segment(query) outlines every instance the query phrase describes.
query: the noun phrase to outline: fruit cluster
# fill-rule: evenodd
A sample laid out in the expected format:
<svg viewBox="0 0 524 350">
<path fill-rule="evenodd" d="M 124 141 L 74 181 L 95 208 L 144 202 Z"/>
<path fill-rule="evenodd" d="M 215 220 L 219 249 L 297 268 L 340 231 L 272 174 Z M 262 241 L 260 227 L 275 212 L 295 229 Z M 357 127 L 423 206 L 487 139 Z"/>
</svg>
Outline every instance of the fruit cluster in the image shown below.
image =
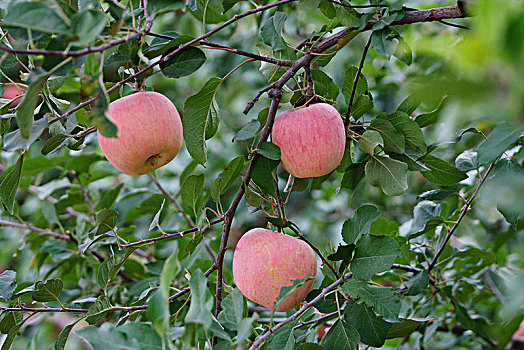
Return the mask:
<svg viewBox="0 0 524 350">
<path fill-rule="evenodd" d="M 138 92 L 112 102 L 109 106 L 108 112 L 110 120 L 118 127 L 117 138 L 105 137 L 98 132 L 98 137 L 101 148 L 108 161 L 121 171 L 131 175 L 141 175 L 152 171 L 170 162 L 180 150 L 183 137 L 182 124 L 178 111 L 168 98 L 156 92 Z M 243 235 L 236 247 L 233 259 L 233 274 L 236 286 L 249 299 L 272 310 L 282 287 L 292 285 L 292 281 L 299 279 L 307 280 L 281 301 L 276 307 L 276 311 L 287 311 L 299 305 L 305 298 L 312 286 L 316 275 L 317 263 L 315 254 L 311 247 L 300 239 L 281 233 L 266 229 L 256 228 Z M 298 178 L 323 176 L 331 172 L 339 165 L 344 153 L 346 139 L 343 122 L 337 110 L 329 104 L 321 103 L 285 111 L 279 114 L 275 121 L 272 133 L 272 141 L 281 148 L 281 162 L 286 171 Z"/>
<path fill-rule="evenodd" d="M 141 175 L 152 171 L 170 162 L 178 153 L 181 147 L 183 138 L 183 128 L 180 116 L 176 108 L 169 99 L 160 93 L 143 90 L 111 102 L 108 109 L 108 118 L 116 125 L 118 132 L 115 138 L 105 137 L 98 131 L 98 140 L 103 153 L 107 159 L 115 168 L 129 175 Z M 298 238 L 263 228 L 256 228 L 245 233 L 239 241 L 234 252 L 233 265 L 233 274 L 235 282 L 240 291 L 249 299 L 272 310 L 282 287 L 292 285 L 292 280 L 305 279 L 304 283 L 298 287 L 276 306 L 276 311 L 287 311 L 299 305 L 305 298 L 312 286 L 316 275 L 317 263 L 315 253 L 309 245 Z M 276 117 L 272 133 L 272 141 L 281 148 L 281 164 L 286 171 L 297 178 L 316 177 L 328 174 L 338 166 L 344 154 L 346 137 L 342 120 L 337 110 L 329 104 L 319 103 L 282 112 Z M 22 91 L 8 84 L 1 98 L 13 99 L 12 105 L 17 105 Z"/>
</svg>

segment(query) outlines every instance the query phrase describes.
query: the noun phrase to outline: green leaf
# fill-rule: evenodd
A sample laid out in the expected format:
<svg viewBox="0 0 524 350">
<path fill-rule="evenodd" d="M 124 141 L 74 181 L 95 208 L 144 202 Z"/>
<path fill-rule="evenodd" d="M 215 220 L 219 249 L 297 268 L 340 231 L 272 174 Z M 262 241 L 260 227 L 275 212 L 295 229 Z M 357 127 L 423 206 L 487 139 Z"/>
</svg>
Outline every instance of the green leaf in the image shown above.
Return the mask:
<svg viewBox="0 0 524 350">
<path fill-rule="evenodd" d="M 281 152 L 280 148 L 276 144 L 269 142 L 265 142 L 258 148 L 257 153 L 269 159 L 279 161 L 281 157 Z"/>
<path fill-rule="evenodd" d="M 277 227 L 284 228 L 291 227 L 293 223 L 292 222 L 278 217 L 274 217 L 266 216 L 265 219 L 272 224 Z"/>
<path fill-rule="evenodd" d="M 243 141 L 251 139 L 255 137 L 260 127 L 260 122 L 257 120 L 251 120 L 251 121 L 247 123 L 244 127 L 237 132 L 233 138 L 233 142 L 236 141 Z"/>
<path fill-rule="evenodd" d="M 210 191 L 212 197 L 215 202 L 218 202 L 220 195 L 226 191 L 240 175 L 243 167 L 244 161 L 244 156 L 240 156 L 235 158 L 231 161 L 229 163 L 223 171 L 214 181 L 211 186 Z"/>
<path fill-rule="evenodd" d="M 301 286 L 306 282 L 309 280 L 313 279 L 313 277 L 308 277 L 301 279 L 291 280 L 292 285 L 290 286 L 284 286 L 280 288 L 279 294 L 275 301 L 273 306 L 273 310 L 275 310 L 285 298 L 291 294 L 295 289 Z"/>
<path fill-rule="evenodd" d="M 477 159 L 477 152 L 470 150 L 466 150 L 458 156 L 455 160 L 455 165 L 458 170 L 467 172 L 468 171 L 472 170 L 477 169 L 478 164 Z"/>
<path fill-rule="evenodd" d="M 361 21 L 360 16 L 360 15 L 355 9 L 341 6 L 342 7 L 337 8 L 336 14 L 337 18 L 343 26 L 348 27 L 357 27 L 359 26 Z"/>
<path fill-rule="evenodd" d="M 58 301 L 58 297 L 61 292 L 63 287 L 63 283 L 61 279 L 53 279 L 46 282 L 40 281 L 35 284 L 35 290 L 31 298 L 36 301 L 43 302 Z"/>
<path fill-rule="evenodd" d="M 7 302 L 9 301 L 12 296 L 12 295 L 15 290 L 17 285 L 16 280 L 16 272 L 12 270 L 6 270 L 0 274 L 0 298 L 2 298 Z"/>
<path fill-rule="evenodd" d="M 392 324 L 385 321 L 374 313 L 371 308 L 353 301 L 349 300 L 344 310 L 344 320 L 358 330 L 360 337 L 360 341 L 363 343 L 377 348 L 382 347 L 391 328 Z"/>
<path fill-rule="evenodd" d="M 345 242 L 349 244 L 353 244 L 363 235 L 369 233 L 370 226 L 380 217 L 381 213 L 375 206 L 371 205 L 363 205 L 357 209 L 352 218 L 345 221 L 342 230 L 342 236 Z"/>
<path fill-rule="evenodd" d="M 65 140 L 69 139 L 69 136 L 61 134 L 57 134 L 46 141 L 41 151 L 41 154 L 46 155 L 50 153 L 59 147 L 63 144 Z"/>
<path fill-rule="evenodd" d="M 201 164 L 205 164 L 207 157 L 205 143 L 208 133 L 208 129 L 213 125 L 218 124 L 219 116 L 219 110 L 214 97 L 216 92 L 222 81 L 220 78 L 211 78 L 198 93 L 188 98 L 184 105 L 184 112 L 182 120 L 184 135 L 184 139 L 188 151 L 194 160 Z"/>
<path fill-rule="evenodd" d="M 343 291 L 357 300 L 356 301 L 365 303 L 367 306 L 372 307 L 375 312 L 389 322 L 400 322 L 398 317 L 401 306 L 401 301 L 395 294 L 393 289 L 388 287 L 381 287 L 371 286 L 364 281 L 357 279 L 351 279 L 343 285 Z"/>
<path fill-rule="evenodd" d="M 170 289 L 172 285 L 173 281 L 181 269 L 181 265 L 178 259 L 178 253 L 180 252 L 176 248 L 171 255 L 166 259 L 162 268 L 160 276 L 160 289 L 165 300 L 168 300 L 170 293 Z"/>
<path fill-rule="evenodd" d="M 345 173 L 341 182 L 341 187 L 349 189 L 354 190 L 359 186 L 362 181 L 364 177 L 365 171 L 365 163 L 356 163 L 350 165 L 347 169 Z"/>
<path fill-rule="evenodd" d="M 100 235 L 107 232 L 112 230 L 116 225 L 118 218 L 118 213 L 114 210 L 109 209 L 105 209 L 99 212 L 98 211 L 96 218 L 96 222 L 98 227 L 95 235 Z"/>
<path fill-rule="evenodd" d="M 185 212 L 196 218 L 198 215 L 202 205 L 201 200 L 202 191 L 204 184 L 205 177 L 203 173 L 198 175 L 192 175 L 187 178 L 182 185 L 181 191 L 182 207 Z"/>
<path fill-rule="evenodd" d="M 218 321 L 225 327 L 231 330 L 237 330 L 243 319 L 244 315 L 245 304 L 243 296 L 239 289 L 235 288 L 232 292 L 225 297 L 222 302 L 222 310 L 218 316 Z"/>
<path fill-rule="evenodd" d="M 4 312 L 3 316 L 0 322 L 0 332 L 4 334 L 8 334 L 13 327 L 14 327 L 22 321 L 23 317 L 23 312 L 19 311 L 15 312 L 12 311 L 8 312 Z"/>
<path fill-rule="evenodd" d="M 25 151 L 18 159 L 13 168 L 9 171 L 0 185 L 0 199 L 5 209 L 11 214 L 13 214 L 15 199 L 16 192 L 18 188 L 20 182 L 20 178 L 22 173 L 22 166 L 24 159 Z"/>
<path fill-rule="evenodd" d="M 407 114 L 408 115 L 410 115 L 420 106 L 421 102 L 414 94 L 410 94 L 406 99 L 404 99 L 397 109 L 397 111 L 403 112 Z"/>
<path fill-rule="evenodd" d="M 423 270 L 419 272 L 418 272 L 414 275 L 412 279 L 406 282 L 406 287 L 407 285 L 408 289 L 405 295 L 411 295 L 409 296 L 417 295 L 423 292 L 427 287 L 429 283 L 429 275 L 427 270 Z"/>
<path fill-rule="evenodd" d="M 494 162 L 505 151 L 516 143 L 521 135 L 522 129 L 521 127 L 513 123 L 503 122 L 496 125 L 486 139 L 482 142 L 478 148 L 478 162 L 481 164 L 488 164 Z"/>
<path fill-rule="evenodd" d="M 187 47 L 160 64 L 162 74 L 169 78 L 180 78 L 191 74 L 200 68 L 206 60 L 206 56 L 201 49 L 194 47 Z M 170 50 L 163 55 L 163 58 L 173 50 Z"/>
<path fill-rule="evenodd" d="M 328 99 L 336 100 L 339 94 L 339 88 L 329 75 L 327 75 L 324 71 L 317 69 L 311 69 L 311 76 L 314 83 L 315 93 Z"/>
<path fill-rule="evenodd" d="M 228 11 L 230 9 L 237 3 L 241 1 L 242 0 L 222 0 L 222 4 L 224 11 L 224 13 Z"/>
<path fill-rule="evenodd" d="M 360 341 L 360 335 L 356 328 L 351 325 L 342 319 L 338 319 L 335 323 L 329 330 L 325 338 L 323 349 L 328 350 L 335 350 L 346 349 L 350 350 L 357 349 L 358 345 Z"/>
<path fill-rule="evenodd" d="M 453 185 L 467 178 L 467 174 L 459 170 L 447 162 L 439 158 L 429 155 L 428 155 L 423 158 L 423 162 L 431 171 L 421 171 L 421 173 L 427 180 L 437 184 L 446 186 Z"/>
<path fill-rule="evenodd" d="M 412 333 L 421 325 L 425 322 L 422 322 L 410 319 L 401 319 L 402 322 L 393 324 L 387 335 L 387 339 L 402 338 L 408 337 Z"/>
<path fill-rule="evenodd" d="M 108 297 L 105 295 L 100 295 L 97 299 L 93 305 L 89 309 L 86 315 L 86 321 L 90 324 L 98 324 L 104 319 L 108 309 L 111 307 Z"/>
<path fill-rule="evenodd" d="M 105 13 L 99 10 L 91 9 L 87 9 L 77 13 L 71 17 L 71 27 L 72 31 L 77 38 L 74 42 L 74 46 L 86 46 L 90 44 L 101 34 L 105 27 L 107 19 Z"/>
<path fill-rule="evenodd" d="M 344 96 L 347 104 L 349 104 L 351 94 L 358 67 L 352 66 L 346 71 L 342 89 L 342 93 Z M 368 91 L 368 85 L 367 80 L 363 74 L 361 73 L 358 80 L 355 92 L 355 97 L 356 97 L 365 93 Z"/>
<path fill-rule="evenodd" d="M 148 14 L 153 17 L 157 16 L 157 15 L 182 9 L 186 8 L 185 7 L 185 1 L 181 0 L 157 0 L 153 1 L 149 1 L 147 4 Z"/>
<path fill-rule="evenodd" d="M 73 323 L 66 326 L 60 333 L 55 343 L 54 348 L 56 350 L 64 350 L 65 348 L 66 343 L 71 331 L 75 325 L 79 322 L 83 320 L 83 318 L 79 319 Z"/>
<path fill-rule="evenodd" d="M 160 335 L 164 334 L 167 330 L 167 322 L 169 315 L 169 303 L 167 299 L 163 297 L 161 289 L 157 289 L 151 296 L 148 301 L 148 307 L 147 311 L 148 317 L 151 321 L 156 332 Z"/>
<path fill-rule="evenodd" d="M 372 156 L 374 155 L 375 146 L 376 147 L 379 145 L 384 145 L 384 142 L 379 132 L 374 130 L 366 130 L 362 135 L 358 142 L 358 146 L 359 150 Z"/>
<path fill-rule="evenodd" d="M 40 92 L 44 83 L 48 76 L 39 72 L 37 73 L 32 73 L 28 81 L 29 85 L 21 100 L 19 105 L 16 110 L 16 120 L 19 127 L 22 138 L 28 139 L 31 133 L 31 128 L 34 118 L 34 112 L 36 107 L 38 95 Z"/>
<path fill-rule="evenodd" d="M 422 128 L 437 123 L 440 117 L 440 115 L 442 111 L 446 105 L 446 99 L 443 99 L 439 106 L 434 111 L 426 113 L 419 114 L 415 119 L 415 122 Z"/>
<path fill-rule="evenodd" d="M 275 160 L 272 160 L 257 154 L 252 161 L 251 170 L 251 178 L 253 182 L 257 185 L 266 193 L 272 196 L 276 196 L 277 184 L 276 180 L 273 174 L 274 169 L 278 166 L 280 162 Z"/>
<path fill-rule="evenodd" d="M 383 156 L 373 156 L 365 166 L 365 173 L 372 185 L 376 186 L 380 186 L 384 193 L 389 196 L 395 196 L 403 193 L 408 189 L 407 180 L 407 173 L 408 167 L 405 163 Z"/>
<path fill-rule="evenodd" d="M 2 27 L 20 28 L 37 32 L 52 33 L 69 35 L 70 31 L 69 26 L 52 8 L 41 2 L 28 1 L 18 2 L 19 1 L 11 3 L 3 20 Z"/>
<path fill-rule="evenodd" d="M 149 343 L 149 347 L 143 347 L 139 344 L 138 339 L 145 336 L 145 332 L 138 329 L 134 335 L 135 337 L 128 336 L 121 332 L 122 327 L 130 326 L 132 324 L 128 323 L 121 327 L 117 327 L 109 323 L 104 323 L 101 327 L 89 326 L 76 331 L 77 334 L 88 342 L 94 350 L 99 350 L 116 349 L 121 350 L 144 349 L 161 349 L 161 345 L 154 347 L 153 342 Z M 160 337 L 157 341 L 161 342 Z"/>
<path fill-rule="evenodd" d="M 290 322 L 277 330 L 272 338 L 269 350 L 294 350 L 295 346 L 296 338 L 295 340 L 293 329 L 297 321 L 293 322 Z"/>
<path fill-rule="evenodd" d="M 369 129 L 375 130 L 379 132 L 384 142 L 384 152 L 392 152 L 402 154 L 405 150 L 405 138 L 403 133 L 395 128 L 392 123 L 387 120 L 380 118 L 376 118 L 371 121 Z"/>
<path fill-rule="evenodd" d="M 110 279 L 110 269 L 112 268 L 113 264 L 112 260 L 110 258 L 106 258 L 101 264 L 98 269 L 97 275 L 97 279 L 99 286 L 103 289 L 106 294 L 107 291 L 107 285 Z"/>
<path fill-rule="evenodd" d="M 351 271 L 359 278 L 365 280 L 369 280 L 374 274 L 386 271 L 390 269 L 396 257 L 400 255 L 400 248 L 397 242 L 392 238 L 388 236 L 363 235 L 358 242 L 351 264 Z"/>
<path fill-rule="evenodd" d="M 222 0 L 196 0 L 197 11 L 193 13 L 197 18 L 207 24 L 214 24 L 222 22 L 228 19 L 228 17 L 222 14 L 224 10 L 222 6 Z"/>
<path fill-rule="evenodd" d="M 29 318 L 30 317 L 27 317 L 24 319 L 9 330 L 7 337 L 3 340 L 3 344 L 2 345 L 1 350 L 9 350 L 15 338 L 19 332 L 23 325 Z"/>
<path fill-rule="evenodd" d="M 282 31 L 284 23 L 287 18 L 287 14 L 279 11 L 276 11 L 273 15 L 265 20 L 260 29 L 260 36 L 265 44 L 271 46 L 275 52 L 286 48 L 287 44 L 282 37 Z"/>
<path fill-rule="evenodd" d="M 340 265 L 339 271 L 344 271 L 345 269 L 349 264 L 352 258 L 355 247 L 354 243 L 348 245 L 339 245 L 337 248 L 336 252 L 327 256 L 327 259 L 333 261 L 342 261 Z"/>
<path fill-rule="evenodd" d="M 380 118 L 388 120 L 397 130 L 401 131 L 404 135 L 406 144 L 410 146 L 415 150 L 422 154 L 426 153 L 427 149 L 424 139 L 424 135 L 419 125 L 415 121 L 411 120 L 407 114 L 403 112 L 398 111 L 390 115 L 381 115 Z"/>
<path fill-rule="evenodd" d="M 210 328 L 212 321 L 212 316 L 211 312 L 213 307 L 213 298 L 207 286 L 207 279 L 199 268 L 191 276 L 190 282 L 191 298 L 191 303 L 188 311 L 185 317 L 185 323 L 194 323 L 201 324 L 206 328 Z"/>
<path fill-rule="evenodd" d="M 104 191 L 100 200 L 97 204 L 95 208 L 98 211 L 104 209 L 110 209 L 113 205 L 118 197 L 118 196 L 124 185 L 124 183 L 122 183 L 110 190 Z"/>
</svg>

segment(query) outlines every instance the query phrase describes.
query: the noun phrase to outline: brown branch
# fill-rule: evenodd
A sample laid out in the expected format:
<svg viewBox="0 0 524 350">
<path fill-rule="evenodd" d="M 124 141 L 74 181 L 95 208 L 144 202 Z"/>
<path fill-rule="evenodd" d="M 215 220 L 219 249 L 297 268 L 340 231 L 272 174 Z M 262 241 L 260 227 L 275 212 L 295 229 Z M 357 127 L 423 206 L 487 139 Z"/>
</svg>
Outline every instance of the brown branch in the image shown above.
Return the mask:
<svg viewBox="0 0 524 350">
<path fill-rule="evenodd" d="M 458 219 L 452 228 L 448 233 L 442 245 L 436 254 L 433 260 L 428 267 L 428 272 L 430 272 L 435 266 L 440 256 L 443 252 L 452 236 L 462 221 L 466 214 L 469 208 L 476 197 L 480 189 L 483 185 L 488 177 L 490 173 L 496 164 L 495 160 L 490 166 L 484 175 L 474 192 L 470 199 L 465 204 Z"/>
<path fill-rule="evenodd" d="M 203 35 L 198 37 L 183 44 L 156 62 L 153 63 L 133 74 L 124 79 L 106 91 L 110 93 L 118 89 L 126 83 L 134 79 L 152 69 L 156 66 L 167 61 L 184 49 L 209 37 L 233 23 L 244 17 L 287 3 L 298 0 L 281 0 L 274 3 L 258 7 L 249 11 L 234 16 L 226 22 Z M 90 104 L 98 99 L 100 97 L 95 97 L 81 103 L 77 106 L 58 117 L 50 121 L 49 125 L 67 117 L 76 111 Z"/>
<path fill-rule="evenodd" d="M 153 238 L 142 240 L 135 242 L 126 244 L 120 246 L 120 249 L 124 249 L 130 247 L 136 246 L 153 243 L 163 240 L 176 237 L 180 237 L 190 233 L 195 233 L 203 231 L 196 227 L 193 228 L 180 232 L 169 234 L 165 234 L 161 236 Z M 209 222 L 209 226 L 219 223 L 226 219 L 222 217 Z"/>
<path fill-rule="evenodd" d="M 46 229 L 42 229 L 38 228 L 26 223 L 19 223 L 11 222 L 3 220 L 0 220 L 0 226 L 11 227 L 13 227 L 21 229 L 25 229 L 41 234 L 53 237 L 61 240 L 68 241 L 72 241 L 71 237 L 67 235 L 63 235 Z"/>
<path fill-rule="evenodd" d="M 373 33 L 372 32 L 364 48 L 360 62 L 354 79 L 347 110 L 345 116 L 344 124 L 345 130 L 346 130 L 349 125 L 349 119 L 354 100 L 359 79 L 360 75 L 362 71 L 366 56 L 372 40 Z"/>
<path fill-rule="evenodd" d="M 129 42 L 138 38 L 140 38 L 147 34 L 153 24 L 152 21 L 147 21 L 143 32 L 137 32 L 127 35 L 126 37 L 111 41 L 103 45 L 91 47 L 87 47 L 81 50 L 69 51 L 52 50 L 34 49 L 26 50 L 28 49 L 15 49 L 4 46 L 0 46 L 0 50 L 12 54 L 35 55 L 53 56 L 70 57 L 77 57 L 86 55 L 92 53 L 101 52 L 118 45 Z"/>
<path fill-rule="evenodd" d="M 270 335 L 280 328 L 286 324 L 295 320 L 307 310 L 318 302 L 323 298 L 330 292 L 342 284 L 354 274 L 351 273 L 347 273 L 332 284 L 323 289 L 314 299 L 309 302 L 305 304 L 296 312 L 276 325 L 261 336 L 251 345 L 250 349 L 254 350 L 260 345 L 264 343 Z"/>
<path fill-rule="evenodd" d="M 76 178 L 81 189 L 84 195 L 84 197 L 90 208 L 96 223 L 96 211 L 95 207 L 92 202 L 87 188 L 85 187 L 84 186 L 80 178 L 80 177 L 76 171 L 70 171 L 71 175 Z"/>
</svg>

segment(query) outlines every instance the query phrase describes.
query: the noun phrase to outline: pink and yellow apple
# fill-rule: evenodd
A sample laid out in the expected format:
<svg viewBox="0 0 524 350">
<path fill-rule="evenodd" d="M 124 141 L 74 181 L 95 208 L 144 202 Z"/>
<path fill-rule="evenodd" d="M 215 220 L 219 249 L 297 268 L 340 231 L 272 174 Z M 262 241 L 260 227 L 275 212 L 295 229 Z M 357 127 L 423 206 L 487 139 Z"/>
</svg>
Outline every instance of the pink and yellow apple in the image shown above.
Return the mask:
<svg viewBox="0 0 524 350">
<path fill-rule="evenodd" d="M 4 99 L 13 100 L 11 103 L 11 107 L 15 107 L 19 104 L 23 94 L 25 93 L 25 87 L 20 86 L 18 87 L 14 85 L 11 84 L 7 85 L 8 84 L 4 85 L 4 91 L 0 98 Z"/>
<path fill-rule="evenodd" d="M 113 166 L 124 173 L 131 175 L 141 175 L 152 171 L 170 162 L 177 154 L 181 148 L 183 137 L 183 130 L 179 113 L 171 101 L 160 93 L 149 91 L 145 91 L 132 94 L 114 101 L 108 107 L 108 118 L 116 125 L 118 130 L 116 138 L 105 137 L 99 131 L 97 134 L 101 149 L 108 160 Z"/>
<path fill-rule="evenodd" d="M 336 168 L 340 163 L 344 154 L 346 138 L 343 122 L 337 110 L 331 105 L 324 103 L 320 103 L 304 107 L 300 107 L 280 113 L 275 120 L 272 133 L 272 142 L 279 146 L 281 150 L 281 161 L 284 168 L 292 175 L 298 178 L 315 177 L 326 175 Z"/>
<path fill-rule="evenodd" d="M 293 280 L 316 276 L 317 263 L 314 251 L 303 241 L 285 234 L 262 228 L 255 228 L 244 234 L 237 244 L 233 258 L 233 274 L 235 283 L 244 296 L 251 300 L 268 308 L 272 309 L 282 287 L 291 285 Z M 299 305 L 305 298 L 313 285 L 314 279 L 310 279 L 301 286 L 297 288 L 278 305 L 275 311 L 287 311 Z"/>
</svg>

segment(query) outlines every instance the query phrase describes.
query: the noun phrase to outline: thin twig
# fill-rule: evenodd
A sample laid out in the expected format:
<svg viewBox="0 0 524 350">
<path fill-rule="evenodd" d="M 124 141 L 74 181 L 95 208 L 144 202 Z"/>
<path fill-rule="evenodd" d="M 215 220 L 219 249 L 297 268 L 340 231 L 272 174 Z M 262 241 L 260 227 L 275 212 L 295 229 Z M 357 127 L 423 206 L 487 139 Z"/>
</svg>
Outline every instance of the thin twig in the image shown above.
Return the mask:
<svg viewBox="0 0 524 350">
<path fill-rule="evenodd" d="M 49 236 L 65 241 L 71 241 L 71 237 L 69 236 L 60 234 L 49 230 L 43 229 L 38 228 L 26 223 L 22 224 L 23 223 L 18 223 L 6 221 L 4 220 L 0 220 L 0 226 L 13 227 L 21 229 L 25 229 L 41 234 Z"/>
<path fill-rule="evenodd" d="M 342 284 L 354 274 L 350 273 L 347 273 L 332 284 L 322 290 L 314 299 L 309 302 L 305 304 L 296 312 L 276 325 L 272 328 L 267 331 L 262 335 L 256 339 L 253 343 L 250 348 L 251 350 L 255 350 L 258 346 L 264 343 L 270 335 L 288 323 L 295 320 L 306 311 L 311 307 L 321 300 L 327 294 Z"/>
<path fill-rule="evenodd" d="M 433 260 L 428 267 L 428 272 L 430 272 L 435 266 L 440 256 L 443 252 L 454 233 L 462 221 L 466 214 L 469 208 L 476 197 L 480 189 L 483 185 L 488 177 L 490 173 L 495 166 L 497 162 L 493 162 L 488 169 L 471 197 L 465 204 L 458 219 L 452 228 L 448 233 L 442 245 L 436 254 Z"/>
<path fill-rule="evenodd" d="M 142 240 L 136 242 L 125 244 L 120 246 L 121 249 L 125 249 L 125 248 L 147 244 L 155 243 L 159 241 L 176 237 L 180 237 L 190 233 L 195 233 L 203 231 L 196 227 L 193 228 L 180 232 L 169 234 L 165 234 L 161 236 L 153 238 Z M 222 217 L 209 222 L 209 226 L 222 222 L 225 219 Z"/>
<path fill-rule="evenodd" d="M 237 14 L 227 21 L 208 32 L 183 44 L 159 60 L 138 71 L 117 83 L 107 91 L 108 94 L 118 89 L 126 83 L 134 79 L 162 63 L 166 62 L 184 49 L 209 37 L 233 23 L 244 17 L 287 3 L 298 0 L 281 0 L 274 3 L 261 6 L 241 14 Z M 75 107 L 49 122 L 49 125 L 67 117 L 76 111 L 90 104 L 98 99 L 100 97 L 95 97 L 81 103 Z"/>
<path fill-rule="evenodd" d="M 349 124 L 349 118 L 353 104 L 354 99 L 356 92 L 357 87 L 359 78 L 363 67 L 368 50 L 370 46 L 373 34 L 372 32 L 364 48 L 358 69 L 357 70 L 356 75 L 354 79 L 350 97 L 348 105 L 348 108 L 345 115 L 344 125 L 345 129 L 346 130 Z"/>
</svg>

